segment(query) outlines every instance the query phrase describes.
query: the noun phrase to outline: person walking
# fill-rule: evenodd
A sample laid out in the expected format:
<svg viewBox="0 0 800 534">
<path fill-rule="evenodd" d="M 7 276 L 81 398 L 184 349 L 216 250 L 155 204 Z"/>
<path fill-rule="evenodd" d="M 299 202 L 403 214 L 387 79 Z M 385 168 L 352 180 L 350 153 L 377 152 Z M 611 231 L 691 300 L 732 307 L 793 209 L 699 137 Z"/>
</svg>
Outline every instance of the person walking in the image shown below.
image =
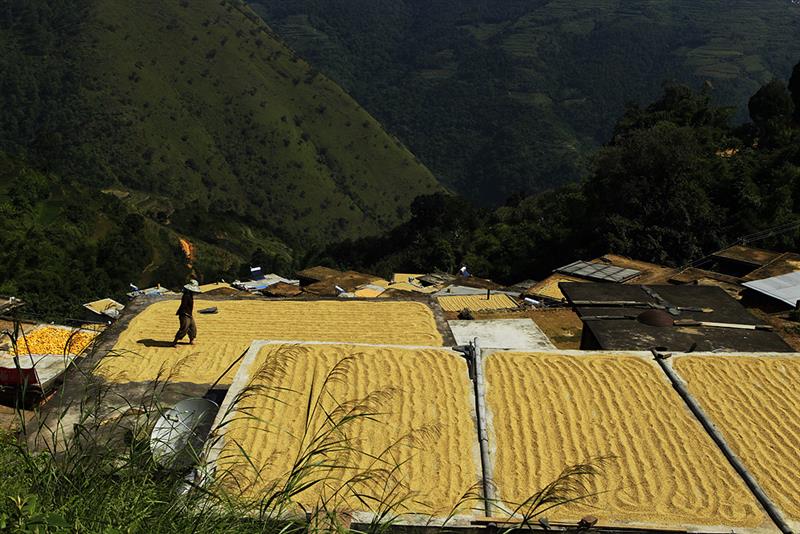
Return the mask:
<svg viewBox="0 0 800 534">
<path fill-rule="evenodd" d="M 192 280 L 183 287 L 183 292 L 180 306 L 176 314 L 179 318 L 179 328 L 176 334 L 172 345 L 176 347 L 179 341 L 188 335 L 189 339 L 189 344 L 193 346 L 197 333 L 196 324 L 193 316 L 194 294 L 200 293 L 199 284 L 196 280 Z"/>
</svg>

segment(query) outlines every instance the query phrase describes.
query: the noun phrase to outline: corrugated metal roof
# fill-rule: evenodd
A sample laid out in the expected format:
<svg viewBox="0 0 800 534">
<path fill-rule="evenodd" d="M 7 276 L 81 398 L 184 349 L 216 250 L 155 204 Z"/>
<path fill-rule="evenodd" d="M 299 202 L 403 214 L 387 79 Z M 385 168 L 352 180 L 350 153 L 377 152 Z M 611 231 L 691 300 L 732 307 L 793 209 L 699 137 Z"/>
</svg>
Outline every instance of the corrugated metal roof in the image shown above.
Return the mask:
<svg viewBox="0 0 800 534">
<path fill-rule="evenodd" d="M 800 271 L 796 271 L 788 274 L 745 283 L 743 285 L 758 292 L 782 301 L 791 306 L 795 306 L 800 297 Z"/>
<path fill-rule="evenodd" d="M 637 270 L 641 272 L 639 276 L 626 280 L 625 283 L 644 284 L 660 284 L 667 283 L 670 275 L 675 272 L 674 268 L 630 258 L 612 253 L 608 253 L 593 261 L 596 263 L 604 263 L 616 266 L 622 268 Z"/>
<path fill-rule="evenodd" d="M 613 265 L 595 262 L 587 262 L 579 260 L 568 265 L 556 269 L 556 272 L 572 275 L 594 280 L 606 281 L 620 283 L 639 275 L 641 271 L 633 269 L 627 269 Z"/>
<path fill-rule="evenodd" d="M 258 280 L 241 282 L 236 280 L 232 285 L 237 288 L 249 291 L 255 291 L 267 288 L 280 282 L 295 285 L 299 284 L 299 280 L 292 280 L 284 278 L 274 273 L 271 273 Z"/>
</svg>

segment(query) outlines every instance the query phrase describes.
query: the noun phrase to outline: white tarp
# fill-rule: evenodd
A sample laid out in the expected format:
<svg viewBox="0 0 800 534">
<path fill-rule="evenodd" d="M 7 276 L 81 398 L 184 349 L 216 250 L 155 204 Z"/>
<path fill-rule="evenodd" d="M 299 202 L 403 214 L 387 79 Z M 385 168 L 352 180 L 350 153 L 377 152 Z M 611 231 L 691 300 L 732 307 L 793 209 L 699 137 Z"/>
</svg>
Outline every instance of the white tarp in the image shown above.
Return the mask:
<svg viewBox="0 0 800 534">
<path fill-rule="evenodd" d="M 481 347 L 486 348 L 523 350 L 530 351 L 539 351 L 554 350 L 555 348 L 548 338 L 531 319 L 496 319 L 494 320 L 452 320 L 448 322 L 450 328 L 458 345 L 466 345 L 475 338 L 479 338 Z"/>
<path fill-rule="evenodd" d="M 235 288 L 247 291 L 255 291 L 268 288 L 270 286 L 281 282 L 293 285 L 299 285 L 299 280 L 293 280 L 287 279 L 273 273 L 271 273 L 258 280 L 245 281 L 243 282 L 238 280 L 233 282 L 232 284 Z"/>
<path fill-rule="evenodd" d="M 758 292 L 782 301 L 786 303 L 790 306 L 794 307 L 800 298 L 800 271 L 796 271 L 788 274 L 745 283 L 743 285 Z"/>
</svg>

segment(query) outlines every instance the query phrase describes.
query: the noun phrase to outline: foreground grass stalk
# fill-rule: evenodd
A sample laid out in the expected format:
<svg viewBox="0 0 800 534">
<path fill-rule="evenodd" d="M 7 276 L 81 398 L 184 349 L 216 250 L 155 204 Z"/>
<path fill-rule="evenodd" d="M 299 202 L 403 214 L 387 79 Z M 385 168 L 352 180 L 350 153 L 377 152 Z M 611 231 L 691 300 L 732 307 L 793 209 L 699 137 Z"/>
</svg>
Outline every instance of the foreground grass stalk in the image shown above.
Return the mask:
<svg viewBox="0 0 800 534">
<path fill-rule="evenodd" d="M 110 386 L 94 379 L 92 369 L 79 371 L 81 378 L 85 391 L 57 397 L 61 405 L 49 406 L 50 418 L 35 417 L 36 427 L 28 426 L 22 416 L 23 435 L 0 434 L 0 516 L 0 531 L 48 533 L 53 532 L 246 533 L 355 532 L 350 525 L 353 510 L 372 510 L 372 519 L 363 532 L 381 533 L 423 504 L 404 478 L 403 469 L 409 454 L 440 436 L 436 425 L 416 429 L 379 452 L 367 452 L 362 446 L 357 424 L 363 421 L 387 423 L 390 415 L 382 410 L 396 392 L 390 389 L 373 392 L 363 398 L 340 400 L 331 393 L 332 386 L 347 381 L 353 361 L 345 357 L 318 383 L 312 383 L 303 401 L 305 408 L 304 426 L 287 473 L 275 480 L 266 482 L 260 469 L 237 443 L 227 468 L 187 482 L 184 472 L 168 472 L 156 464 L 150 450 L 149 436 L 155 420 L 165 412 L 163 397 L 172 377 L 165 368 L 144 394 L 135 399 L 122 397 Z M 241 419 L 263 423 L 253 411 L 253 401 L 265 396 L 279 400 L 290 392 L 282 387 L 288 362 L 297 356 L 289 346 L 266 361 L 231 403 L 219 428 L 213 429 L 206 448 L 196 452 L 198 465 L 232 420 Z M 570 467 L 558 479 L 509 512 L 526 524 L 551 508 L 588 496 L 589 483 L 598 472 L 592 464 Z M 476 481 L 442 518 L 428 520 L 444 529 L 455 516 L 481 507 L 480 484 Z M 254 495 L 251 491 L 255 484 L 263 489 Z M 266 425 L 270 431 L 281 431 L 274 425 Z"/>
</svg>

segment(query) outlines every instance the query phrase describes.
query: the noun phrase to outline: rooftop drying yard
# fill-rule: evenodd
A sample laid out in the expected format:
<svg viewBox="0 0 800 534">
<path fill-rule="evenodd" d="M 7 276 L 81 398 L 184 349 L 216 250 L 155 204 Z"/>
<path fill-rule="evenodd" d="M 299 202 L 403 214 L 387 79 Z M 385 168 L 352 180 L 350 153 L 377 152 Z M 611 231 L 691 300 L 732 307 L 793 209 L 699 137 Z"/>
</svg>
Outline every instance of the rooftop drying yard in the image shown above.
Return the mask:
<svg viewBox="0 0 800 534">
<path fill-rule="evenodd" d="M 410 302 L 360 302 L 320 301 L 302 302 L 247 300 L 208 301 L 196 300 L 195 310 L 214 307 L 219 310 L 214 314 L 195 313 L 199 335 L 196 346 L 181 344 L 176 348 L 169 346 L 176 329 L 177 301 L 163 301 L 152 304 L 132 320 L 129 326 L 120 336 L 111 356 L 104 359 L 99 371 L 108 380 L 119 382 L 153 381 L 161 373 L 169 376 L 172 381 L 211 385 L 238 356 L 242 354 L 255 339 L 297 341 L 306 340 L 436 346 L 443 344 L 431 310 L 423 304 Z M 220 382 L 228 385 L 235 374 L 233 369 Z"/>
<path fill-rule="evenodd" d="M 225 428 L 216 470 L 234 473 L 232 483 L 246 487 L 248 496 L 257 497 L 274 486 L 286 486 L 291 468 L 317 441 L 338 442 L 345 434 L 351 440 L 329 457 L 329 467 L 317 474 L 326 481 L 299 495 L 297 501 L 308 508 L 325 501 L 330 508 L 378 512 L 379 502 L 357 500 L 356 494 L 380 497 L 394 491 L 404 506 L 417 512 L 447 515 L 480 478 L 480 464 L 472 390 L 464 357 L 447 349 L 386 347 L 359 345 L 255 345 L 239 372 L 228 397 L 231 403 L 249 387 L 261 388 L 256 396 L 245 398 L 229 412 L 224 405 L 222 412 L 231 422 Z M 348 482 L 359 475 L 365 480 Z"/>
<path fill-rule="evenodd" d="M 121 412 L 138 417 L 126 402 L 153 389 L 150 385 L 169 380 L 158 401 L 168 408 L 189 396 L 222 404 L 198 467 L 248 502 L 294 485 L 297 467 L 311 460 L 310 451 L 322 443 L 328 449 L 306 476 L 318 482 L 291 494 L 293 510 L 321 508 L 347 512 L 358 522 L 381 516 L 388 506 L 406 522 L 446 521 L 454 513 L 459 527 L 517 520 L 526 515 L 523 503 L 574 465 L 589 464 L 599 469 L 586 479 L 588 495 L 563 506 L 540 511 L 556 526 L 574 525 L 587 515 L 597 516 L 599 528 L 761 533 L 800 528 L 797 439 L 800 434 L 800 357 L 775 351 L 790 350 L 768 307 L 753 316 L 731 292 L 738 279 L 723 272 L 725 289 L 672 281 L 685 273 L 608 255 L 588 264 L 581 283 L 554 285 L 569 302 L 522 300 L 541 297 L 534 283 L 502 289 L 491 281 L 443 275 L 397 275 L 392 283 L 357 273 L 316 269 L 297 274 L 306 286 L 281 281 L 298 296 L 292 299 L 229 298 L 230 291 L 256 293 L 260 290 L 214 287 L 196 300 L 197 344 L 172 346 L 178 305 L 176 297 L 137 297 L 79 363 L 112 389 L 98 414 L 101 428 Z M 52 327 L 27 333 L 30 352 L 60 348 L 68 331 Z M 586 277 L 628 272 L 640 273 L 630 280 L 593 282 Z M 740 256 L 726 255 L 712 268 L 742 270 Z M 67 430 L 79 418 L 52 409 L 47 417 L 61 417 Z M 94 335 L 83 330 L 73 341 L 82 347 Z M 331 297 L 320 298 L 311 290 L 335 288 Z M 794 319 L 785 309 L 779 316 L 792 328 Z"/>
<path fill-rule="evenodd" d="M 551 521 L 574 524 L 586 514 L 598 515 L 603 526 L 758 531 L 771 528 L 768 514 L 689 409 L 649 353 L 563 351 L 544 344 L 533 352 L 507 352 L 538 329 L 528 321 L 436 321 L 436 304 L 458 299 L 457 310 L 469 299 L 486 302 L 485 294 L 429 298 L 428 302 L 397 301 L 216 299 L 196 301 L 194 309 L 217 308 L 214 314 L 195 313 L 200 334 L 197 345 L 168 346 L 176 326 L 177 300 L 160 300 L 146 306 L 120 328 L 112 350 L 102 359 L 96 374 L 125 391 L 128 383 L 145 384 L 160 378 L 193 386 L 182 391 L 194 395 L 220 379 L 223 397 L 208 461 L 221 481 L 250 500 L 291 483 L 288 476 L 316 440 L 337 442 L 315 476 L 321 482 L 293 496 L 295 504 L 308 508 L 317 505 L 375 515 L 390 492 L 398 513 L 428 514 L 441 519 L 454 511 L 468 522 L 483 517 L 485 502 L 462 500 L 486 478 L 496 490 L 489 514 L 505 518 L 570 465 L 593 462 L 601 471 L 590 483 L 588 498 L 546 512 Z M 798 417 L 791 412 L 800 402 L 793 393 L 777 396 L 781 388 L 789 391 L 800 367 L 793 357 L 702 356 L 676 358 L 675 367 L 721 428 L 768 493 L 791 520 L 797 517 L 794 498 L 799 490 L 791 475 L 797 470 L 791 440 L 779 440 Z M 479 386 L 467 357 L 442 346 L 446 339 L 466 339 L 459 329 L 488 327 L 483 354 L 485 381 Z M 481 458 L 481 420 L 486 428 L 487 457 Z M 746 428 L 733 427 L 744 418 Z"/>
<path fill-rule="evenodd" d="M 513 508 L 529 497 L 530 489 L 542 487 L 557 477 L 566 466 L 606 457 L 603 474 L 592 489 L 596 496 L 586 501 L 551 511 L 551 516 L 574 523 L 587 513 L 597 515 L 608 523 L 630 523 L 655 527 L 703 526 L 758 527 L 766 524 L 767 518 L 747 488 L 675 393 L 657 365 L 643 357 L 609 353 L 592 353 L 585 355 L 554 353 L 512 353 L 494 352 L 485 359 L 488 404 L 492 423 L 491 440 L 495 446 L 493 467 L 500 498 Z"/>
<path fill-rule="evenodd" d="M 466 309 L 473 311 L 488 310 L 511 309 L 517 307 L 517 303 L 510 297 L 504 294 L 492 294 L 488 297 L 483 293 L 478 295 L 448 296 L 438 297 L 438 302 L 444 311 L 457 312 Z"/>
<path fill-rule="evenodd" d="M 800 358 L 793 356 L 677 356 L 672 366 L 687 383 L 690 391 L 698 400 L 729 442 L 732 448 L 788 518 L 800 524 L 800 456 L 797 451 L 800 435 Z"/>
</svg>

